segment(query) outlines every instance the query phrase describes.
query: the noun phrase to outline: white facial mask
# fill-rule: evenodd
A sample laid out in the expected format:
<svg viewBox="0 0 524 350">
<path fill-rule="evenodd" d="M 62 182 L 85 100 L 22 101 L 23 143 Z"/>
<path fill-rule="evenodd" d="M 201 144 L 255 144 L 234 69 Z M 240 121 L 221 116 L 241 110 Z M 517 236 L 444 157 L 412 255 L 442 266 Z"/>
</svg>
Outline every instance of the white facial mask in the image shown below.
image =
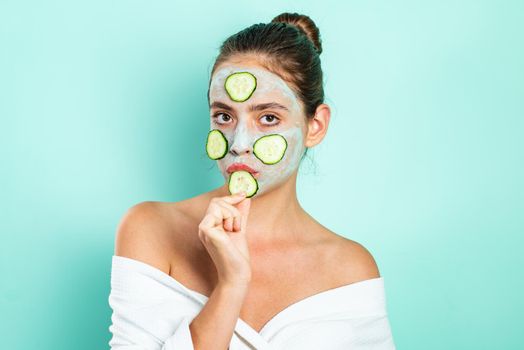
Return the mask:
<svg viewBox="0 0 524 350">
<path fill-rule="evenodd" d="M 210 99 L 211 103 L 218 101 L 233 107 L 235 112 L 215 110 L 230 116 L 227 121 L 223 121 L 220 116 L 218 125 L 211 120 L 210 128 L 221 130 L 228 141 L 228 153 L 221 159 L 217 160 L 219 168 L 227 182 L 230 177 L 226 170 L 232 163 L 244 163 L 259 173 L 256 177 L 259 188 L 254 197 L 277 187 L 286 181 L 298 167 L 305 150 L 303 135 L 304 118 L 299 100 L 284 80 L 278 76 L 262 68 L 230 64 L 221 68 L 214 75 L 210 85 Z M 280 134 L 287 140 L 287 148 L 282 159 L 274 164 L 265 164 L 253 154 L 253 144 L 261 137 L 270 134 Z M 231 100 L 224 87 L 225 80 L 231 73 L 248 71 L 257 78 L 257 86 L 250 98 L 242 102 L 236 102 Z M 269 102 L 279 102 L 288 108 L 289 112 L 274 109 L 275 115 L 280 119 L 278 125 L 271 127 L 261 125 L 264 124 L 268 125 L 278 122 L 275 119 L 269 123 L 263 116 L 269 113 L 273 110 L 252 112 L 247 111 L 249 106 Z"/>
</svg>

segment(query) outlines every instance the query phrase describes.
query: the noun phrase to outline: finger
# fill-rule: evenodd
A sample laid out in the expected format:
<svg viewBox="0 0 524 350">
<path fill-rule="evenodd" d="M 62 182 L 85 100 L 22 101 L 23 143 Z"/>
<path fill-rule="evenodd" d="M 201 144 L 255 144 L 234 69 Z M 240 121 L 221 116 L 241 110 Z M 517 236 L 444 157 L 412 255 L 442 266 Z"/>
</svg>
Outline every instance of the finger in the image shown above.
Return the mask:
<svg viewBox="0 0 524 350">
<path fill-rule="evenodd" d="M 219 200 L 215 203 L 227 209 L 231 212 L 236 216 L 240 217 L 241 213 L 239 209 L 234 205 L 228 203 L 222 200 Z"/>
<path fill-rule="evenodd" d="M 245 202 L 247 201 L 251 202 L 249 198 L 246 198 L 245 200 L 235 205 L 231 204 L 228 203 L 222 200 L 217 201 L 231 210 L 232 210 L 235 215 L 234 219 L 233 220 L 232 231 L 237 232 L 241 231 L 243 226 L 242 223 L 242 216 L 244 215 L 240 209 L 238 208 L 245 207 Z"/>
<path fill-rule="evenodd" d="M 202 230 L 211 228 L 217 225 L 217 221 L 219 224 L 222 220 L 222 218 L 219 218 L 215 215 L 211 213 L 206 213 L 206 214 L 199 225 L 199 229 Z"/>
<path fill-rule="evenodd" d="M 222 228 L 224 217 L 220 214 L 210 212 L 206 214 L 206 215 L 198 227 L 200 230 L 208 232 L 215 228 Z"/>
<path fill-rule="evenodd" d="M 251 200 L 251 198 L 246 198 L 246 200 L 240 203 L 239 202 L 238 209 L 241 214 L 241 219 L 240 223 L 242 232 L 243 231 L 245 231 L 247 226 L 247 222 L 250 210 Z"/>
<path fill-rule="evenodd" d="M 231 232 L 233 231 L 233 227 L 235 216 L 239 217 L 239 213 L 237 209 L 233 207 L 231 207 L 225 203 L 217 201 L 215 205 L 213 206 L 212 211 L 215 215 L 223 217 L 222 219 L 217 225 L 225 231 Z"/>
<path fill-rule="evenodd" d="M 233 223 L 233 231 L 237 232 L 241 231 L 242 227 L 242 218 L 240 215 L 239 217 L 235 217 Z"/>
<path fill-rule="evenodd" d="M 208 214 L 209 216 L 213 218 L 214 222 L 219 222 L 219 223 L 207 229 L 203 230 L 204 234 L 208 240 L 213 241 L 219 241 L 228 237 L 228 235 L 224 233 L 223 226 L 223 219 L 222 217 L 218 217 L 212 214 Z"/>
<path fill-rule="evenodd" d="M 208 208 L 208 211 L 199 225 L 199 229 L 203 230 L 210 231 L 210 229 L 216 228 L 223 229 L 223 223 L 224 219 L 230 216 L 231 214 L 227 212 L 225 213 L 222 211 L 226 210 L 219 206 L 213 206 Z"/>
<path fill-rule="evenodd" d="M 245 226 L 245 222 L 247 218 L 243 218 L 248 214 L 251 201 L 251 198 L 245 198 L 245 200 L 235 205 L 230 204 L 224 201 L 219 199 L 216 203 L 230 209 L 235 215 L 233 222 L 233 229 L 231 230 L 238 232 L 242 230 Z"/>
<path fill-rule="evenodd" d="M 233 225 L 234 217 L 229 217 L 224 220 L 224 229 L 227 231 L 232 232 L 233 230 Z"/>
<path fill-rule="evenodd" d="M 215 204 L 211 205 L 208 209 L 209 212 L 216 216 L 219 220 L 220 221 L 215 223 L 218 225 L 219 224 L 221 225 L 223 220 L 224 220 L 230 217 L 234 216 L 234 213 L 228 208 L 224 205 L 220 204 L 218 200 Z"/>
<path fill-rule="evenodd" d="M 251 203 L 251 198 L 247 198 L 243 201 L 242 201 L 234 206 L 236 208 L 240 211 L 241 214 L 246 215 L 250 212 L 249 211 Z"/>
<path fill-rule="evenodd" d="M 229 231 L 238 231 L 239 229 L 240 222 L 241 218 L 241 214 L 239 210 L 235 207 L 234 206 L 223 201 L 217 201 L 217 204 L 223 207 L 230 212 L 233 216 L 226 219 L 225 222 L 224 227 Z M 235 230 L 235 226 L 237 227 Z"/>
<path fill-rule="evenodd" d="M 251 200 L 252 199 L 248 198 L 247 199 L 239 203 L 238 206 L 237 211 L 238 209 L 239 214 L 236 218 L 235 222 L 236 226 L 236 232 L 245 231 L 247 219 L 247 214 L 248 216 L 249 209 L 246 210 L 246 208 L 249 208 L 249 204 Z"/>
<path fill-rule="evenodd" d="M 243 200 L 246 196 L 244 191 L 239 193 L 227 196 L 219 197 L 218 198 L 225 201 L 226 202 L 231 204 L 235 204 Z"/>
</svg>

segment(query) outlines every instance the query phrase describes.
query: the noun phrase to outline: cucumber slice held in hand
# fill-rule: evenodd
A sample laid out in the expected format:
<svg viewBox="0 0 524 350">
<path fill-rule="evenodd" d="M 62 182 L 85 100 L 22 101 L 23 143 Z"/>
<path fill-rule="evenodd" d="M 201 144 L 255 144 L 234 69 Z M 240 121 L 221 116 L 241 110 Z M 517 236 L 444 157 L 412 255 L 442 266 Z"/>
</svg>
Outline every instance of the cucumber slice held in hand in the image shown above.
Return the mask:
<svg viewBox="0 0 524 350">
<path fill-rule="evenodd" d="M 248 72 L 237 72 L 228 76 L 224 84 L 225 89 L 229 96 L 233 101 L 240 102 L 247 101 L 245 100 L 249 99 L 255 90 L 257 85 L 257 81 L 255 76 Z"/>
<path fill-rule="evenodd" d="M 287 148 L 287 141 L 282 135 L 278 134 L 271 134 L 260 137 L 253 146 L 253 151 L 255 156 L 261 160 L 265 164 L 275 164 L 279 162 L 283 157 Z"/>
<path fill-rule="evenodd" d="M 221 131 L 217 129 L 212 129 L 208 134 L 206 145 L 206 150 L 208 157 L 214 160 L 221 159 L 226 155 L 228 147 L 228 142 L 224 135 Z"/>
<path fill-rule="evenodd" d="M 254 196 L 257 192 L 259 187 L 257 181 L 252 174 L 247 171 L 243 170 L 239 170 L 231 173 L 228 184 L 228 189 L 231 194 L 235 194 L 245 190 L 246 198 Z"/>
</svg>

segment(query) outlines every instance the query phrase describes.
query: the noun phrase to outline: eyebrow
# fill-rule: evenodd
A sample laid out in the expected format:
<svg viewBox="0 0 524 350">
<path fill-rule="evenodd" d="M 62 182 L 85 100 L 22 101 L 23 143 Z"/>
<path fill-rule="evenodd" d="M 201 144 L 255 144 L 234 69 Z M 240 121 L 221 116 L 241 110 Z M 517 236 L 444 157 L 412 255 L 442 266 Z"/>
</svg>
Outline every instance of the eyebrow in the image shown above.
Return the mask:
<svg viewBox="0 0 524 350">
<path fill-rule="evenodd" d="M 255 111 L 259 111 L 269 109 L 279 109 L 289 111 L 289 109 L 283 105 L 276 102 L 268 102 L 270 103 L 265 103 L 254 105 L 250 105 L 249 110 L 250 112 Z M 213 108 L 220 108 L 229 111 L 233 111 L 232 107 L 226 104 L 219 101 L 214 101 L 210 106 L 211 110 Z"/>
</svg>

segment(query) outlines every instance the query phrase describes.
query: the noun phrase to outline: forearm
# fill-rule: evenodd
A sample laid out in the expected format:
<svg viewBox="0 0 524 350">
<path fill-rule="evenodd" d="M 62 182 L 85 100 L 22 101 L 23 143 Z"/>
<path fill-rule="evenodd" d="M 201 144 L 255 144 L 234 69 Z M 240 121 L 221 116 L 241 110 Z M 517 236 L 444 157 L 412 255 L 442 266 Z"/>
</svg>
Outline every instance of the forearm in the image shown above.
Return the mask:
<svg viewBox="0 0 524 350">
<path fill-rule="evenodd" d="M 207 302 L 199 313 L 193 320 L 190 325 L 190 330 L 195 350 L 224 350 L 228 349 L 233 333 L 247 290 L 247 286 L 243 287 L 218 284 L 210 296 Z"/>
</svg>

